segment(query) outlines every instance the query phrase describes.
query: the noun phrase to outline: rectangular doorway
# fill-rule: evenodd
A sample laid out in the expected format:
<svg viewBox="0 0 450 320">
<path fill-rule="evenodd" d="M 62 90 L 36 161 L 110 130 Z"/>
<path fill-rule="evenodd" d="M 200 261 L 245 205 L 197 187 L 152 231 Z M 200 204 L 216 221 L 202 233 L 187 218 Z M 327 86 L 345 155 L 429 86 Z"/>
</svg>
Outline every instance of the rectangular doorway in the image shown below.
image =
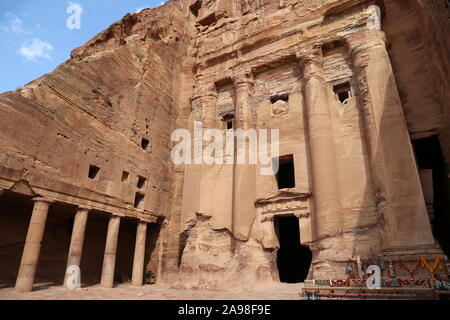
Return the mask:
<svg viewBox="0 0 450 320">
<path fill-rule="evenodd" d="M 275 228 L 280 244 L 280 248 L 277 253 L 277 264 L 281 283 L 302 283 L 307 278 L 311 264 L 312 258 L 312 254 L 309 248 L 301 245 L 300 238 L 299 219 L 294 216 L 281 216 L 275 218 Z"/>
</svg>

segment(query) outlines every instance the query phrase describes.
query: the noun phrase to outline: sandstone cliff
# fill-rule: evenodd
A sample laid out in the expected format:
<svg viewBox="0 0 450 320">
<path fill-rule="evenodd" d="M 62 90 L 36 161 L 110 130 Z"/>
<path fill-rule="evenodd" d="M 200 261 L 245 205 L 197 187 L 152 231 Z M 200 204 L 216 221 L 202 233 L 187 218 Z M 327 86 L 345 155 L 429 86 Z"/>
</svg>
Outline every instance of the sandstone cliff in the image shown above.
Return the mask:
<svg viewBox="0 0 450 320">
<path fill-rule="evenodd" d="M 313 260 L 310 277 L 343 277 L 348 259 L 371 258 L 391 243 L 414 246 L 419 240 L 430 246 L 419 252 L 435 253 L 410 140 L 438 135 L 448 164 L 450 159 L 448 63 L 449 37 L 448 7 L 445 3 L 416 0 L 383 1 L 369 0 L 241 0 L 173 0 L 158 8 L 127 15 L 81 47 L 73 50 L 70 59 L 48 74 L 28 84 L 22 89 L 0 95 L 0 188 L 32 196 L 40 195 L 72 205 L 86 205 L 95 210 L 164 224 L 157 251 L 162 280 L 181 286 L 200 288 L 278 282 L 276 255 L 280 245 L 274 222 L 279 216 L 292 215 L 298 218 L 302 244 L 312 250 Z M 224 116 L 231 116 L 249 127 L 280 129 L 281 155 L 292 155 L 296 186 L 279 192 L 275 176 L 263 177 L 256 175 L 247 167 L 173 165 L 170 159 L 172 131 L 177 128 L 193 129 L 194 120 L 205 120 L 205 126 L 225 130 Z M 328 146 L 319 148 L 327 157 L 311 155 L 311 130 L 316 129 L 308 113 L 314 106 L 311 101 L 320 106 L 329 105 L 327 129 Z M 367 30 L 368 4 L 382 7 L 383 30 Z M 329 212 L 315 212 L 312 201 L 328 192 L 334 207 Z M 316 75 L 313 51 L 319 47 L 322 57 L 319 84 L 304 84 Z M 382 121 L 374 126 L 369 118 L 371 103 L 377 107 L 373 121 Z M 326 165 L 322 171 L 313 171 L 310 159 Z M 326 187 L 323 193 L 314 192 L 315 183 Z M 383 188 L 382 179 L 391 181 L 390 187 Z M 355 53 L 362 47 L 373 53 Z"/>
</svg>

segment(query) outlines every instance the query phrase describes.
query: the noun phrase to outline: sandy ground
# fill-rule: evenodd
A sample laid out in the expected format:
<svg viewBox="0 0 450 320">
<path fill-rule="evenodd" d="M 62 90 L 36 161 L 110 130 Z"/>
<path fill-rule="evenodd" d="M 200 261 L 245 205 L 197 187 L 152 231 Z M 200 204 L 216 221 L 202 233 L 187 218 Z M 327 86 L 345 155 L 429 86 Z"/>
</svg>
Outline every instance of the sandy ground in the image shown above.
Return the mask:
<svg viewBox="0 0 450 320">
<path fill-rule="evenodd" d="M 118 286 L 113 289 L 106 289 L 96 286 L 74 290 L 67 290 L 62 287 L 56 286 L 49 284 L 39 284 L 34 286 L 34 291 L 30 293 L 20 294 L 16 293 L 13 288 L 8 288 L 0 289 L 0 300 L 302 300 L 301 292 L 303 284 L 297 284 L 293 285 L 281 284 L 265 288 L 260 288 L 249 291 L 232 290 L 216 291 L 185 290 L 179 289 L 174 289 L 167 286 L 157 285 L 151 285 L 140 288 L 133 287 L 128 284 L 123 284 Z"/>
</svg>

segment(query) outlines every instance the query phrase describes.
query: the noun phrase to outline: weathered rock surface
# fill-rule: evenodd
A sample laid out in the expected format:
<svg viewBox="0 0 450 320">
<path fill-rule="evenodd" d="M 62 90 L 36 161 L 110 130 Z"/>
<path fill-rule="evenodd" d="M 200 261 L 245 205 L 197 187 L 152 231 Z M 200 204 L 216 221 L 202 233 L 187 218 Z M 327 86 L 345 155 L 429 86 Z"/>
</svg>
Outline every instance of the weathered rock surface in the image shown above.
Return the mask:
<svg viewBox="0 0 450 320">
<path fill-rule="evenodd" d="M 182 258 L 180 268 L 180 281 L 175 286 L 193 289 L 220 288 L 230 288 L 238 286 L 243 289 L 250 289 L 257 285 L 266 286 L 278 280 L 275 257 L 274 253 L 264 249 L 262 245 L 253 239 L 244 242 L 237 240 L 228 230 L 213 230 L 209 217 L 199 215 L 197 221 L 185 234 L 187 241 L 182 253 Z"/>
<path fill-rule="evenodd" d="M 443 1 L 403 0 L 396 1 L 354 0 L 267 0 L 263 1 L 191 0 L 173 0 L 158 8 L 127 15 L 71 54 L 71 58 L 52 72 L 16 91 L 0 94 L 0 191 L 32 197 L 40 195 L 64 205 L 88 207 L 93 210 L 151 223 L 163 223 L 148 264 L 165 283 L 191 288 L 264 285 L 279 281 L 276 252 L 281 247 L 279 221 L 288 216 L 298 217 L 299 244 L 310 249 L 313 255 L 309 279 L 343 278 L 349 260 L 402 256 L 412 264 L 420 254 L 430 259 L 442 254 L 431 230 L 428 212 L 433 205 L 433 182 L 421 171 L 422 185 L 410 141 L 437 136 L 446 162 L 450 164 L 450 118 L 448 74 L 449 28 L 449 6 Z M 174 165 L 171 160 L 171 134 L 175 128 L 185 128 L 193 132 L 194 121 L 203 121 L 204 128 L 227 129 L 226 119 L 234 119 L 234 128 L 279 129 L 281 157 L 294 168 L 290 174 L 296 186 L 282 187 L 277 177 L 259 175 L 262 165 Z M 0 248 L 17 246 L 19 239 L 0 233 Z M 15 212 L 9 207 L 0 225 L 15 228 L 10 216 Z M 367 9 L 371 5 L 379 5 L 382 15 Z M 10 259 L 14 253 L 7 248 L 4 259 Z"/>
<path fill-rule="evenodd" d="M 19 91 L 6 93 L 0 97 L 1 113 L 1 150 L 0 163 L 2 168 L 32 175 L 44 176 L 33 183 L 41 188 L 50 187 L 55 183 L 67 184 L 68 190 L 54 190 L 61 193 L 78 193 L 100 205 L 110 202 L 122 208 L 131 215 L 135 215 L 133 207 L 138 176 L 146 177 L 144 210 L 149 214 L 156 216 L 165 215 L 170 182 L 170 157 L 169 142 L 177 117 L 177 97 L 180 87 L 176 86 L 180 53 L 183 49 L 183 23 L 180 3 L 171 3 L 157 10 L 145 10 L 139 14 L 130 14 L 81 47 L 74 50 L 70 59 L 51 73 L 29 84 Z M 87 177 L 90 164 L 100 168 L 98 179 L 93 181 Z M 11 176 L 11 181 L 5 182 L 4 188 L 9 189 L 16 178 Z M 129 173 L 126 183 L 121 182 L 123 170 Z M 143 138 L 148 140 L 148 147 L 142 148 Z"/>
</svg>

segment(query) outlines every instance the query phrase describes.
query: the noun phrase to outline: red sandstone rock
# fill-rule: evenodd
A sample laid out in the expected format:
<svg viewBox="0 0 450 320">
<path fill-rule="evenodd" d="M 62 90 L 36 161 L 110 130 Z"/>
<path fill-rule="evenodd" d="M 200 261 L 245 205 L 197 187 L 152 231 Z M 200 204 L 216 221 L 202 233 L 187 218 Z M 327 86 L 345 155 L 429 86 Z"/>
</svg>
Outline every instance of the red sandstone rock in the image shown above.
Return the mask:
<svg viewBox="0 0 450 320">
<path fill-rule="evenodd" d="M 284 0 L 213 1 L 173 0 L 161 7 L 127 15 L 81 47 L 73 50 L 69 61 L 17 91 L 0 94 L 0 225 L 7 230 L 0 232 L 0 260 L 0 278 L 7 282 L 15 281 L 32 207 L 31 197 L 41 196 L 53 201 L 40 260 L 47 271 L 36 274 L 39 280 L 63 278 L 70 235 L 62 232 L 79 206 L 88 208 L 97 219 L 91 232 L 89 225 L 83 252 L 86 261 L 83 275 L 99 280 L 107 223 L 100 213 L 114 214 L 134 221 L 161 224 L 163 229 L 151 228 L 147 247 L 146 270 L 157 271 L 160 281 L 193 288 L 248 286 L 280 281 L 275 257 L 280 245 L 274 222 L 286 214 L 299 217 L 300 243 L 310 248 L 313 256 L 309 279 L 344 278 L 348 259 L 400 256 L 411 263 L 421 255 L 431 258 L 442 253 L 432 234 L 422 190 L 426 193 L 429 210 L 432 206 L 432 186 L 423 172 L 421 185 L 410 140 L 437 136 L 448 165 L 450 158 L 448 64 L 449 36 L 448 12 L 442 1 Z M 220 165 L 174 165 L 171 161 L 171 134 L 177 127 L 192 130 L 194 120 L 203 120 L 205 128 L 226 129 L 225 116 L 234 116 L 236 128 L 280 129 L 281 156 L 292 155 L 296 187 L 279 192 L 275 176 L 259 176 L 259 167 Z M 135 225 L 127 224 L 120 233 L 116 272 L 131 275 Z M 382 10 L 382 30 L 368 30 L 369 5 L 378 4 Z M 140 284 L 139 271 L 132 282 Z"/>
</svg>

